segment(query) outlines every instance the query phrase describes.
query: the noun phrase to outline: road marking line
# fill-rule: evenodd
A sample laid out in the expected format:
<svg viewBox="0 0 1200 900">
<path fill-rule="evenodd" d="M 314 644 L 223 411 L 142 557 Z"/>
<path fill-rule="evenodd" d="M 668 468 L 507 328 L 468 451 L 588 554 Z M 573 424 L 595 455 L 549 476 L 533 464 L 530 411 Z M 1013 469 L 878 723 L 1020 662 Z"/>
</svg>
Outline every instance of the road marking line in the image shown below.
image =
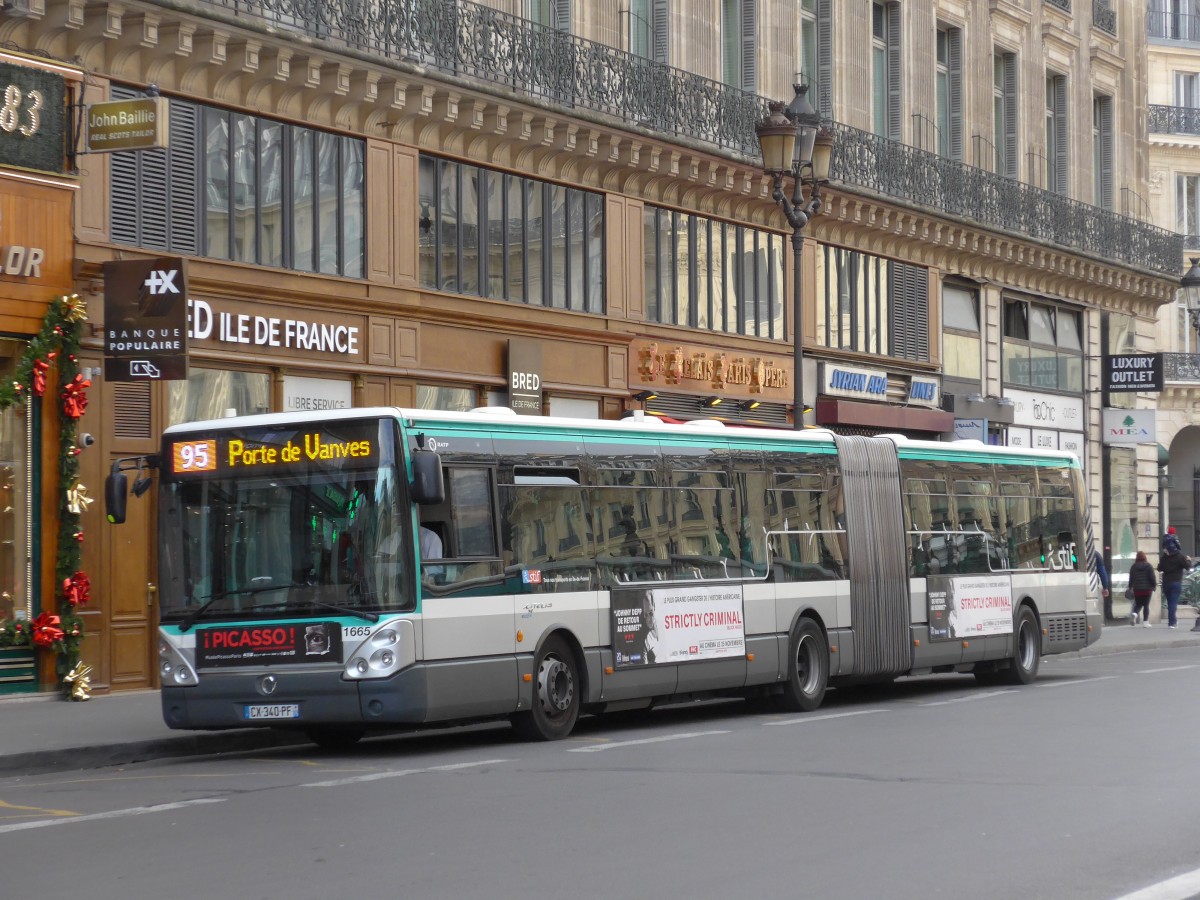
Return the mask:
<svg viewBox="0 0 1200 900">
<path fill-rule="evenodd" d="M 1200 868 L 1182 875 L 1163 881 L 1140 890 L 1123 896 L 1116 900 L 1186 900 L 1196 895 L 1200 890 Z"/>
<path fill-rule="evenodd" d="M 74 817 L 81 814 L 73 811 L 53 809 L 31 806 L 26 806 L 9 803 L 0 799 L 0 810 L 10 810 L 33 813 L 40 813 L 56 817 Z M 4 818 L 17 818 L 14 816 L 8 816 Z"/>
<path fill-rule="evenodd" d="M 1145 670 L 1139 670 L 1135 671 L 1135 674 L 1149 674 L 1165 672 L 1185 670 L 1194 668 L 1198 668 L 1196 664 L 1171 667 L 1160 668 Z"/>
<path fill-rule="evenodd" d="M 37 828 L 142 815 L 185 808 L 190 806 L 225 802 L 223 798 L 203 798 L 145 807 L 138 807 L 64 818 L 10 824 L 0 826 L 0 833 L 6 833 Z"/>
<path fill-rule="evenodd" d="M 1077 685 L 1113 679 L 1118 676 L 1099 676 L 1095 677 L 1066 681 L 1054 682 L 1039 682 L 1033 687 L 1046 688 L 1052 688 Z"/>
<path fill-rule="evenodd" d="M 379 780 L 433 772 L 451 771 L 475 767 L 504 763 L 511 760 L 505 759 L 491 759 L 479 761 L 419 768 L 385 771 L 365 775 L 299 785 L 301 787 L 334 787 Z"/>
<path fill-rule="evenodd" d="M 714 730 L 708 731 L 673 734 L 659 737 L 617 742 L 572 748 L 568 749 L 567 752 L 585 753 L 597 752 L 617 748 L 657 743 L 715 735 L 729 734 L 730 730 Z"/>
<path fill-rule="evenodd" d="M 800 724 L 806 724 L 814 722 L 886 712 L 889 710 L 883 709 L 869 709 L 865 710 L 805 717 L 778 721 L 771 721 L 763 723 L 764 725 L 773 726 Z"/>
<path fill-rule="evenodd" d="M 928 707 L 932 707 L 974 701 L 1018 692 L 1015 690 L 1003 690 L 969 694 L 964 696 L 947 700 L 918 703 L 917 706 Z"/>
</svg>

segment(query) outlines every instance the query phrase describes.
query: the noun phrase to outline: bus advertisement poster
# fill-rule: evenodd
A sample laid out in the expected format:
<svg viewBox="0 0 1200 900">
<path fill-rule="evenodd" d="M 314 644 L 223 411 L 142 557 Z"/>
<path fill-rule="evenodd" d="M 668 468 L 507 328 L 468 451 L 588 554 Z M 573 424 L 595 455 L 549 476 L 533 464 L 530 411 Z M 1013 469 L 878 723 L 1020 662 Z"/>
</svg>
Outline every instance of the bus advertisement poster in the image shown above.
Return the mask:
<svg viewBox="0 0 1200 900">
<path fill-rule="evenodd" d="M 743 657 L 745 653 L 744 605 L 741 586 L 735 585 L 711 586 L 688 586 L 670 588 L 613 590 L 611 596 L 612 641 L 616 668 Z"/>
<path fill-rule="evenodd" d="M 337 622 L 287 623 L 198 629 L 196 641 L 196 662 L 198 667 L 216 667 L 289 663 L 309 663 L 331 660 L 340 661 L 342 657 L 341 628 Z"/>
<path fill-rule="evenodd" d="M 929 633 L 929 640 L 957 640 L 972 637 L 1013 633 L 1013 605 L 1010 579 L 1003 575 L 980 576 L 931 576 L 927 578 L 927 590 Z"/>
</svg>

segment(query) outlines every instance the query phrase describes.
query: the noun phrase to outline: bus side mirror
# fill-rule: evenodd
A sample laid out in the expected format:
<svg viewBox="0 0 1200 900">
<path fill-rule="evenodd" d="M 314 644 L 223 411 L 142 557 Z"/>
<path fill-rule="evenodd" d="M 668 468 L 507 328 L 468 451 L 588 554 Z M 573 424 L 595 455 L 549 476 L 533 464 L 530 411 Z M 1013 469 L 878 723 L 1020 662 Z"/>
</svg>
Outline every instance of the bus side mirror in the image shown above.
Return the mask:
<svg viewBox="0 0 1200 900">
<path fill-rule="evenodd" d="M 412 450 L 412 469 L 413 473 L 412 492 L 412 500 L 419 505 L 437 505 L 445 501 L 445 488 L 440 457 L 435 451 L 423 449 Z"/>
<path fill-rule="evenodd" d="M 105 510 L 108 521 L 113 524 L 122 524 L 126 521 L 127 479 L 123 473 L 114 470 L 107 477 L 105 483 Z"/>
</svg>

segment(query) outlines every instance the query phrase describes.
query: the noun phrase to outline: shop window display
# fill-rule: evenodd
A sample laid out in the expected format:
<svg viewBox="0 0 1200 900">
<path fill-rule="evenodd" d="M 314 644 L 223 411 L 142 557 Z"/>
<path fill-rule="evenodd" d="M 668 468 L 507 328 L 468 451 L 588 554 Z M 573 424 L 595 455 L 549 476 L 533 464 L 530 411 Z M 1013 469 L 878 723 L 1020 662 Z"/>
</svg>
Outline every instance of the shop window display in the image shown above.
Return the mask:
<svg viewBox="0 0 1200 900">
<path fill-rule="evenodd" d="M 30 504 L 28 494 L 29 454 L 26 404 L 18 403 L 0 413 L 0 620 L 16 618 L 30 618 L 28 584 Z M 0 339 L 0 375 L 8 380 L 13 374 L 25 344 L 17 341 Z"/>
</svg>

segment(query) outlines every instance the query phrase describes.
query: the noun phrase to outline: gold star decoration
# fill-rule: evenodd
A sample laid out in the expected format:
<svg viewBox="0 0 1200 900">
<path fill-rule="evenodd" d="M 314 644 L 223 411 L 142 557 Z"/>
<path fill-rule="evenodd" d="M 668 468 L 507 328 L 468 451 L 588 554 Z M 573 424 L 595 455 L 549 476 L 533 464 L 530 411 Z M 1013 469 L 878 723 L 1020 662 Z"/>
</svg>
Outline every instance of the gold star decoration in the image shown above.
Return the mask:
<svg viewBox="0 0 1200 900">
<path fill-rule="evenodd" d="M 80 322 L 86 319 L 87 314 L 86 301 L 77 294 L 71 294 L 62 298 L 62 310 L 63 318 L 72 323 Z"/>
</svg>

